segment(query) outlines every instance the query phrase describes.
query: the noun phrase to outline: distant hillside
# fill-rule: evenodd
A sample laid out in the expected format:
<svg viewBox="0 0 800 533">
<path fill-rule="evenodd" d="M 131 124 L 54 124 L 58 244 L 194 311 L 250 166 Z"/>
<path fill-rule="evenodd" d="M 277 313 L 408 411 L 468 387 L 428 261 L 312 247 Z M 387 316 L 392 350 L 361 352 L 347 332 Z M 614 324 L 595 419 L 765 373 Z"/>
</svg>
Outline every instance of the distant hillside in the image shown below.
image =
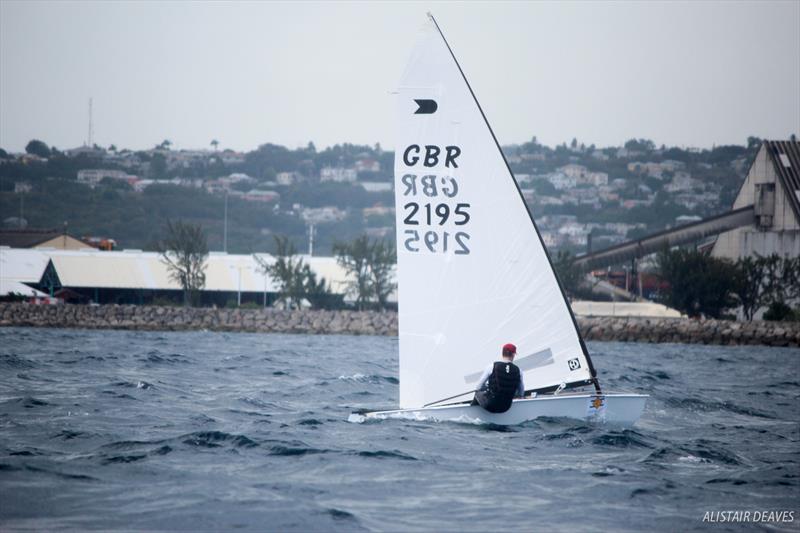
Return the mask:
<svg viewBox="0 0 800 533">
<path fill-rule="evenodd" d="M 70 233 L 114 238 L 122 248 L 152 249 L 168 219 L 184 219 L 204 225 L 212 249 L 222 249 L 224 202 L 228 195 L 228 251 L 241 253 L 272 250 L 272 234 L 289 234 L 300 250 L 306 251 L 308 227 L 312 222 L 316 230 L 315 253 L 329 254 L 334 240 L 349 240 L 364 232 L 394 238 L 392 175 L 394 153 L 375 146 L 344 144 L 317 151 L 313 144 L 294 150 L 268 143 L 247 154 L 228 150 L 171 150 L 168 140 L 151 150 L 135 152 L 94 146 L 63 152 L 33 140 L 26 155 L 0 152 L 0 220 L 15 225 L 21 216 L 30 227 L 60 227 L 67 221 Z M 760 141 L 750 137 L 746 146 L 723 146 L 708 150 L 656 147 L 652 140 L 631 140 L 621 147 L 590 147 L 575 141 L 552 148 L 540 144 L 533 138 L 530 142 L 503 148 L 528 203 L 550 246 L 582 250 L 590 233 L 598 243 L 611 243 L 676 224 L 676 217 L 704 217 L 729 209 Z"/>
</svg>

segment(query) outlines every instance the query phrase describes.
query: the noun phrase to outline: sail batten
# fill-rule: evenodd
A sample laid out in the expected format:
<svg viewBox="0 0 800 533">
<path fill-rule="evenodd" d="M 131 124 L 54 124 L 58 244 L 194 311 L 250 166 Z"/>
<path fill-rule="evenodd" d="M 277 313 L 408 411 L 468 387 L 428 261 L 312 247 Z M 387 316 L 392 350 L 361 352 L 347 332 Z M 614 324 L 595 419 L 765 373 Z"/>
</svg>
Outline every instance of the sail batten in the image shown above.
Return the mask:
<svg viewBox="0 0 800 533">
<path fill-rule="evenodd" d="M 539 390 L 593 382 L 594 369 L 542 239 L 484 113 L 438 25 L 432 17 L 404 72 L 397 98 L 398 135 L 395 159 L 395 188 L 397 223 L 401 407 L 415 407 L 465 394 L 464 387 L 498 356 L 500 346 L 509 341 L 518 345 L 521 365 L 525 354 L 532 354 L 522 370 L 527 390 Z"/>
</svg>

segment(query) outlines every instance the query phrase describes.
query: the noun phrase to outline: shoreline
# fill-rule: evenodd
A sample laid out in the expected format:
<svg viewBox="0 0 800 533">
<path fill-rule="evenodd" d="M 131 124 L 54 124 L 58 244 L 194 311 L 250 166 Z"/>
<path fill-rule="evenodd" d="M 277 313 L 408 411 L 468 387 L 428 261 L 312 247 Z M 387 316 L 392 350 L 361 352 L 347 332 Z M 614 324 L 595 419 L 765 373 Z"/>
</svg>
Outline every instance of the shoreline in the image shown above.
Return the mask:
<svg viewBox="0 0 800 533">
<path fill-rule="evenodd" d="M 326 310 L 228 309 L 114 305 L 91 306 L 77 305 L 34 305 L 22 303 L 0 303 L 0 327 L 33 327 L 170 331 L 213 331 L 302 334 L 332 334 L 397 336 L 397 312 Z M 731 345 L 754 345 L 800 347 L 800 322 L 742 322 L 719 320 L 696 320 L 684 318 L 602 317 L 577 316 L 577 320 L 584 340 L 605 341 Z"/>
</svg>

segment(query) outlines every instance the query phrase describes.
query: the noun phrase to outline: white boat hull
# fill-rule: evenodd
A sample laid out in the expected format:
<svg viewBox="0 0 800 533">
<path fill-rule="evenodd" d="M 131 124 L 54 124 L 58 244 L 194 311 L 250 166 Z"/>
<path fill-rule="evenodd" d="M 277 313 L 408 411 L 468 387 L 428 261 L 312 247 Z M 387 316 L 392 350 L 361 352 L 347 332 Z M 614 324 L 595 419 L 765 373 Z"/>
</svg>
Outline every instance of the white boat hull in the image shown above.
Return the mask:
<svg viewBox="0 0 800 533">
<path fill-rule="evenodd" d="M 635 394 L 602 394 L 576 393 L 515 400 L 509 410 L 503 413 L 491 413 L 478 406 L 459 404 L 424 408 L 369 412 L 362 415 L 367 419 L 402 418 L 407 419 L 449 421 L 503 425 L 515 425 L 542 417 L 561 417 L 625 425 L 633 425 L 640 417 L 643 412 L 648 395 Z"/>
</svg>

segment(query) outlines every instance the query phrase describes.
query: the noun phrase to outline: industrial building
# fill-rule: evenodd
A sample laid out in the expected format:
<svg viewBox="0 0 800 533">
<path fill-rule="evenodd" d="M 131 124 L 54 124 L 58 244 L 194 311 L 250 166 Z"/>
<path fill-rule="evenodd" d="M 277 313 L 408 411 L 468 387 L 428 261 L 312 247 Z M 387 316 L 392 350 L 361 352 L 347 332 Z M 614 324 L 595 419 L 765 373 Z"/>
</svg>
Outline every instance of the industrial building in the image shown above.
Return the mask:
<svg viewBox="0 0 800 533">
<path fill-rule="evenodd" d="M 0 246 L 5 246 L 13 248 L 53 248 L 71 250 L 77 250 L 85 248 L 90 245 L 86 242 L 74 237 L 62 230 L 54 229 L 1 228 L 0 231 Z"/>
<path fill-rule="evenodd" d="M 140 250 L 102 251 L 96 249 L 64 250 L 49 248 L 20 249 L 0 246 L 0 296 L 15 293 L 30 296 L 54 296 L 76 303 L 95 303 L 144 304 L 182 301 L 182 289 L 169 275 L 169 271 L 157 252 L 145 252 Z M 206 262 L 206 284 L 201 293 L 201 304 L 223 306 L 233 304 L 272 305 L 279 296 L 275 282 L 263 272 L 253 255 L 236 255 L 211 251 Z M 347 274 L 334 257 L 297 256 L 307 263 L 318 278 L 324 278 L 334 294 L 343 297 L 346 291 Z M 268 254 L 257 254 L 264 262 L 271 263 L 276 259 Z"/>
<path fill-rule="evenodd" d="M 732 206 L 732 212 L 752 205 L 754 218 L 750 224 L 721 233 L 717 238 L 712 249 L 712 256 L 735 260 L 741 257 L 757 255 L 765 256 L 776 254 L 787 257 L 800 257 L 800 141 L 764 141 Z"/>
</svg>

